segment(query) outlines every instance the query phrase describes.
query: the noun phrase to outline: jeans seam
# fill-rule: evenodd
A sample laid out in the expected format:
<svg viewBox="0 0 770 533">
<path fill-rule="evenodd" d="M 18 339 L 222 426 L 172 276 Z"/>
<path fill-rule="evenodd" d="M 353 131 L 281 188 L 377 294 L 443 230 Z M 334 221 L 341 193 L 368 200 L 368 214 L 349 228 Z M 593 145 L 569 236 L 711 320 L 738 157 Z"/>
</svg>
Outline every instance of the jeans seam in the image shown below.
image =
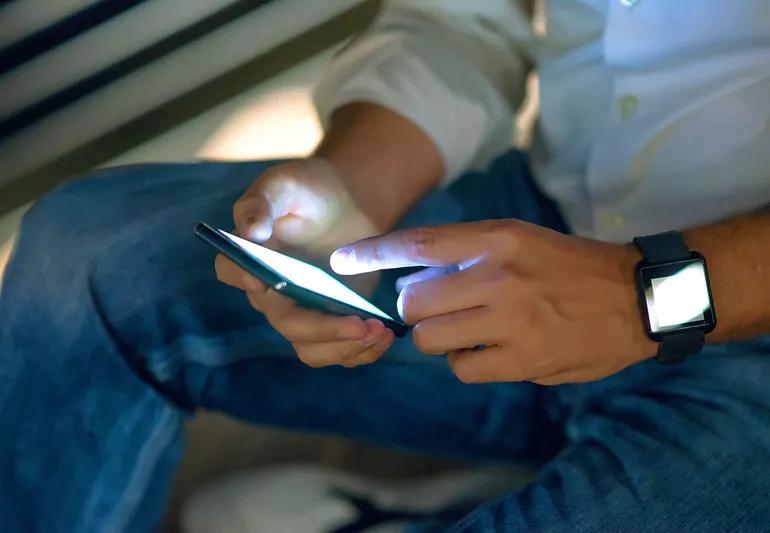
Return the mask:
<svg viewBox="0 0 770 533">
<path fill-rule="evenodd" d="M 139 452 L 135 465 L 128 482 L 122 494 L 115 500 L 121 504 L 116 505 L 112 513 L 105 522 L 105 531 L 121 532 L 126 530 L 129 521 L 134 514 L 143 497 L 147 492 L 147 485 L 155 471 L 155 467 L 162 454 L 175 435 L 174 410 L 170 407 L 164 406 L 161 414 L 149 437 Z"/>
</svg>

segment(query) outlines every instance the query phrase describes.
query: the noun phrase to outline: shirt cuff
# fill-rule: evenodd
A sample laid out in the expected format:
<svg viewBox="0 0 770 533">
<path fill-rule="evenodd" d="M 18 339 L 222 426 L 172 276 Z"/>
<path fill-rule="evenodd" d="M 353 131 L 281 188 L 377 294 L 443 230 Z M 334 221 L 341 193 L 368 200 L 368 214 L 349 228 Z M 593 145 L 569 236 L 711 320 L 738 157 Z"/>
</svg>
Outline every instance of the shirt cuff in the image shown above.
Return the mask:
<svg viewBox="0 0 770 533">
<path fill-rule="evenodd" d="M 403 45 L 403 41 L 383 42 L 388 36 L 373 39 L 380 42 L 357 43 L 333 63 L 329 72 L 315 90 L 314 99 L 322 124 L 326 126 L 332 112 L 343 105 L 355 102 L 371 102 L 392 110 L 408 119 L 428 135 L 439 149 L 445 168 L 444 184 L 451 182 L 476 163 L 483 144 L 496 154 L 485 154 L 488 159 L 510 146 L 512 138 L 512 112 L 505 101 L 497 95 L 485 95 L 487 100 L 497 98 L 494 105 L 507 116 L 510 125 L 507 131 L 495 131 L 500 146 L 490 147 L 487 142 L 491 129 L 499 129 L 499 124 L 491 125 L 483 98 L 470 98 L 466 87 L 461 86 L 459 91 L 453 89 L 453 84 L 462 80 L 448 80 L 446 72 L 437 72 L 434 65 L 437 61 L 453 71 L 469 78 L 466 83 L 475 84 L 474 91 L 483 84 L 473 80 L 473 76 L 484 76 L 471 67 L 463 65 L 446 65 L 447 58 L 440 58 L 436 61 L 427 62 Z"/>
</svg>

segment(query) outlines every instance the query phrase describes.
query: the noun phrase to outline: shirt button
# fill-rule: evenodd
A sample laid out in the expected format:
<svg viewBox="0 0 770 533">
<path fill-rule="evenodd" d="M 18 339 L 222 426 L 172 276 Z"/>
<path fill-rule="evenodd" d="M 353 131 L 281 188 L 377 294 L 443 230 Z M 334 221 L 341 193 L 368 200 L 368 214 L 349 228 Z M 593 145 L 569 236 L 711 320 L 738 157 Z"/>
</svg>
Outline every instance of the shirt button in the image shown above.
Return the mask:
<svg viewBox="0 0 770 533">
<path fill-rule="evenodd" d="M 624 225 L 625 221 L 623 217 L 620 213 L 608 211 L 600 214 L 600 225 L 607 230 L 613 231 L 617 231 L 622 229 Z"/>
<path fill-rule="evenodd" d="M 622 5 L 628 8 L 632 8 L 636 6 L 640 1 L 641 0 L 620 0 L 621 5 Z"/>
<path fill-rule="evenodd" d="M 622 97 L 620 101 L 620 110 L 622 120 L 627 120 L 631 118 L 637 110 L 639 102 L 638 98 L 634 95 L 627 95 Z"/>
</svg>

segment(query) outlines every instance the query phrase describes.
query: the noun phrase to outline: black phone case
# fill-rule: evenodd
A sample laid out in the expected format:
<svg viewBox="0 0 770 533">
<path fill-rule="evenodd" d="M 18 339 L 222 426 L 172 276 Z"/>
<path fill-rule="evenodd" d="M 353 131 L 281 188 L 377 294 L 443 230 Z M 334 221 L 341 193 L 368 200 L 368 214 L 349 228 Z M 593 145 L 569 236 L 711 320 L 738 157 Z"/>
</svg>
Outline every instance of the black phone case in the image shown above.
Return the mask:
<svg viewBox="0 0 770 533">
<path fill-rule="evenodd" d="M 217 229 L 205 223 L 201 222 L 195 226 L 195 235 L 219 251 L 245 270 L 267 284 L 275 290 L 280 292 L 295 300 L 304 307 L 342 316 L 353 315 L 365 318 L 372 318 L 382 321 L 385 326 L 392 330 L 396 336 L 402 337 L 409 331 L 409 326 L 402 322 L 391 319 L 387 319 L 296 285 L 256 258 L 250 255 L 217 231 Z"/>
</svg>

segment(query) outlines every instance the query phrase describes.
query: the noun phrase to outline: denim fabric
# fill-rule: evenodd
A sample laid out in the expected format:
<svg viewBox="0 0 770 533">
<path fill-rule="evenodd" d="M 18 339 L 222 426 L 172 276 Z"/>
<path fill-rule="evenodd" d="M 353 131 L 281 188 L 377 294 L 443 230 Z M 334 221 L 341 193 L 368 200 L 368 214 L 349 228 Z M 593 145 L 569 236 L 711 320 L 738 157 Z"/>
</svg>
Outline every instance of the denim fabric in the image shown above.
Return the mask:
<svg viewBox="0 0 770 533">
<path fill-rule="evenodd" d="M 671 368 L 646 362 L 598 383 L 547 388 L 528 384 L 463 385 L 452 376 L 442 358 L 420 356 L 404 338 L 378 363 L 356 369 L 304 367 L 238 291 L 215 282 L 212 251 L 192 237 L 192 227 L 198 219 L 229 228 L 233 201 L 270 162 L 145 165 L 105 170 L 57 189 L 37 203 L 24 219 L 0 301 L 0 532 L 111 532 L 152 530 L 163 512 L 170 478 L 181 454 L 183 420 L 198 406 L 224 411 L 254 423 L 341 434 L 367 442 L 470 459 L 543 463 L 537 480 L 524 490 L 478 508 L 452 527 L 455 531 L 522 530 L 551 531 L 770 531 L 770 477 L 770 342 L 766 339 L 711 347 L 683 366 Z M 404 221 L 406 225 L 513 216 L 565 230 L 557 209 L 533 188 L 524 157 L 513 151 L 495 162 L 488 171 L 470 174 L 448 189 L 428 196 Z M 396 296 L 389 273 L 376 292 L 376 303 L 392 309 Z"/>
</svg>

